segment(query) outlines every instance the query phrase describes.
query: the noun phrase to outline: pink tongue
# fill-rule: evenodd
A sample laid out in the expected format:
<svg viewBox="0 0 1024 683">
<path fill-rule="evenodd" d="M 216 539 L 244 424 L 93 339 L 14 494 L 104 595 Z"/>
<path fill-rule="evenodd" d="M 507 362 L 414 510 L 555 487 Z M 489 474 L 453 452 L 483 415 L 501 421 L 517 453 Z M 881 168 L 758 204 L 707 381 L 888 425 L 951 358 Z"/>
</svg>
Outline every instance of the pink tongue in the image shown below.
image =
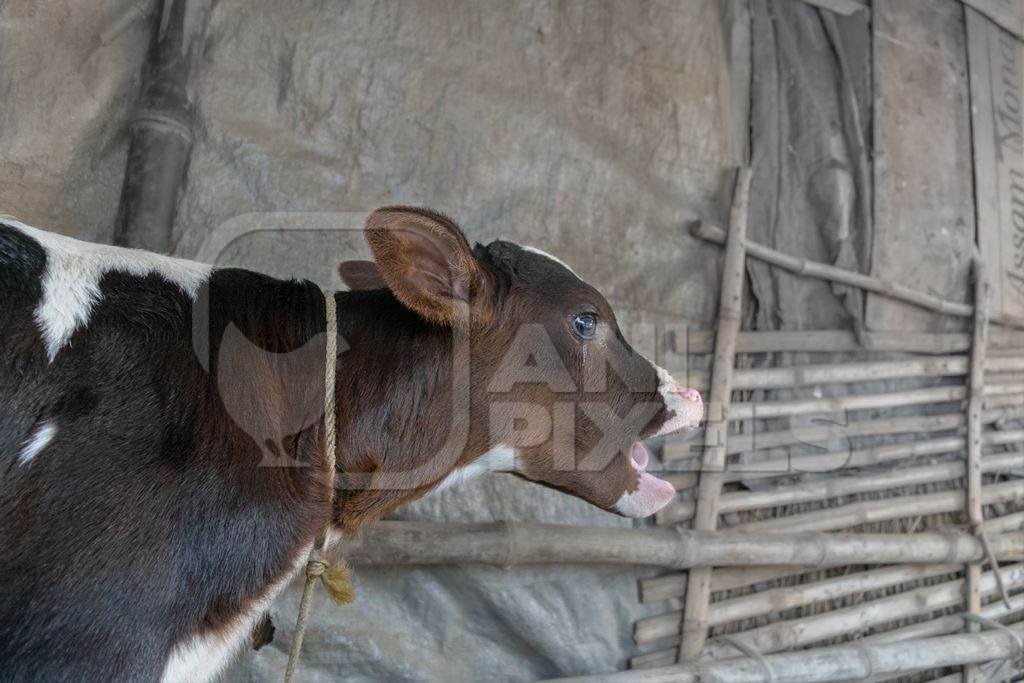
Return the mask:
<svg viewBox="0 0 1024 683">
<path fill-rule="evenodd" d="M 641 470 L 645 470 L 649 462 L 650 453 L 646 447 L 640 441 L 633 444 L 631 451 L 631 457 L 635 464 Z"/>
<path fill-rule="evenodd" d="M 650 453 L 642 443 L 636 442 L 631 449 L 631 460 L 639 475 L 638 485 L 635 491 L 624 496 L 619 505 L 619 511 L 626 516 L 643 518 L 650 515 L 663 507 L 675 497 L 674 487 L 669 483 L 653 476 L 645 471 L 650 459 Z"/>
</svg>

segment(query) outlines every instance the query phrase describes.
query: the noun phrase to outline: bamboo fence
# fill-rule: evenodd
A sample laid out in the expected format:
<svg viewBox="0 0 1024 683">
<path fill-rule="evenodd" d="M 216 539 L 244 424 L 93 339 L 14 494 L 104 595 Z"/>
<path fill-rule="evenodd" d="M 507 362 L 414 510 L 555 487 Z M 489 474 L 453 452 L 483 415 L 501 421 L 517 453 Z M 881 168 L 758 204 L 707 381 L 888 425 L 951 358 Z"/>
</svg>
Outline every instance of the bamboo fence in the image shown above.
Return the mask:
<svg viewBox="0 0 1024 683">
<path fill-rule="evenodd" d="M 986 673 L 979 665 L 994 658 L 966 656 L 982 647 L 975 638 L 998 639 L 973 619 L 1005 621 L 1024 619 L 1024 565 L 999 566 L 1008 553 L 997 545 L 1024 535 L 1024 333 L 1018 320 L 990 316 L 983 264 L 975 263 L 975 295 L 972 304 L 953 302 L 857 273 L 787 255 L 747 240 L 738 207 L 745 195 L 739 182 L 728 232 L 708 224 L 697 225 L 693 234 L 726 247 L 718 330 L 675 332 L 674 351 L 704 362 L 673 371 L 707 395 L 712 408 L 703 446 L 671 438 L 662 447 L 661 460 L 680 496 L 656 515 L 656 529 L 714 531 L 720 539 L 738 533 L 765 543 L 800 532 L 836 538 L 860 531 L 883 530 L 892 538 L 913 538 L 906 531 L 958 527 L 977 538 L 987 554 L 981 562 L 888 563 L 869 553 L 842 570 L 813 568 L 800 561 L 726 566 L 704 557 L 698 567 L 640 580 L 640 601 L 667 605 L 664 611 L 636 622 L 633 637 L 641 653 L 630 661 L 636 671 L 613 675 L 606 680 L 728 680 L 735 670 L 764 681 L 766 661 L 795 662 L 803 680 L 831 680 L 816 670 L 803 677 L 805 664 L 831 644 L 843 643 L 854 662 L 894 642 L 925 643 L 924 638 L 953 637 L 964 649 L 955 657 L 924 648 L 916 668 L 871 669 L 862 676 L 879 681 L 926 669 L 974 683 Z M 740 332 L 737 325 L 746 255 L 794 272 L 871 291 L 944 314 L 972 319 L 971 333 L 912 334 L 836 331 Z M 793 658 L 772 653 L 811 647 Z M 784 362 L 796 358 L 814 358 L 813 362 Z M 972 620 L 950 612 L 967 610 Z M 956 675 L 942 667 L 962 666 Z"/>
</svg>

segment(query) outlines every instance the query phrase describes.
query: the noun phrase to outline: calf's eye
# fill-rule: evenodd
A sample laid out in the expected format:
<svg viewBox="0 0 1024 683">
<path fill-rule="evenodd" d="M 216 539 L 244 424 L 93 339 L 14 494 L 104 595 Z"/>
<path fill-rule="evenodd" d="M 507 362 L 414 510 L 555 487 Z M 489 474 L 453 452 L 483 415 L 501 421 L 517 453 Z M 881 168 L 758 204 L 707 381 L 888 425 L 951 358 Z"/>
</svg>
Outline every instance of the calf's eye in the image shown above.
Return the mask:
<svg viewBox="0 0 1024 683">
<path fill-rule="evenodd" d="M 590 339 L 595 335 L 597 327 L 597 316 L 592 313 L 578 313 L 573 316 L 572 322 L 574 330 L 578 336 L 584 339 Z"/>
</svg>

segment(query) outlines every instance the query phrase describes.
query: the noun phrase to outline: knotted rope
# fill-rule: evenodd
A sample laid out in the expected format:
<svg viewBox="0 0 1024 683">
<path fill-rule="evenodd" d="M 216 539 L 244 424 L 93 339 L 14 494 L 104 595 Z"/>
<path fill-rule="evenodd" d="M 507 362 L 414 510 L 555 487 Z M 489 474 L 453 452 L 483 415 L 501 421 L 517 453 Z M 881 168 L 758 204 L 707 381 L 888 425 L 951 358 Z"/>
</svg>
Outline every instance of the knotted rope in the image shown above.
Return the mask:
<svg viewBox="0 0 1024 683">
<path fill-rule="evenodd" d="M 338 604 L 350 602 L 355 596 L 349 583 L 350 571 L 343 561 L 331 563 L 324 554 L 327 532 L 327 527 L 316 536 L 305 567 L 305 582 L 298 612 L 296 627 L 285 674 L 285 683 L 292 683 L 299 662 L 305 630 L 310 612 L 316 580 L 320 579 L 330 597 Z M 335 464 L 336 460 L 336 421 L 335 398 L 337 346 L 337 322 L 336 303 L 332 292 L 325 292 L 326 334 L 324 425 L 325 434 L 324 445 L 327 483 L 329 487 L 330 513 L 333 518 Z"/>
</svg>

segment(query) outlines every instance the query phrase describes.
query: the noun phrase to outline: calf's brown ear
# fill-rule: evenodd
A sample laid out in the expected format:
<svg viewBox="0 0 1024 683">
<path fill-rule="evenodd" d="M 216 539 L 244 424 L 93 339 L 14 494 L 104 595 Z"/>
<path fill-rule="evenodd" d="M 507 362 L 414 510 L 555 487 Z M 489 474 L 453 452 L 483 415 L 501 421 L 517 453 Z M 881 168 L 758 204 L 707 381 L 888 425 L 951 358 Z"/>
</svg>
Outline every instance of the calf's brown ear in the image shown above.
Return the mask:
<svg viewBox="0 0 1024 683">
<path fill-rule="evenodd" d="M 381 275 L 375 263 L 371 261 L 344 261 L 339 264 L 339 273 L 344 283 L 353 291 L 362 291 L 387 288 L 387 284 Z"/>
<path fill-rule="evenodd" d="M 457 225 L 445 216 L 427 209 L 397 206 L 378 209 L 367 218 L 365 233 L 381 277 L 400 302 L 428 320 L 443 324 L 451 324 L 467 314 L 470 295 L 481 279 L 480 269 L 465 237 Z"/>
</svg>

